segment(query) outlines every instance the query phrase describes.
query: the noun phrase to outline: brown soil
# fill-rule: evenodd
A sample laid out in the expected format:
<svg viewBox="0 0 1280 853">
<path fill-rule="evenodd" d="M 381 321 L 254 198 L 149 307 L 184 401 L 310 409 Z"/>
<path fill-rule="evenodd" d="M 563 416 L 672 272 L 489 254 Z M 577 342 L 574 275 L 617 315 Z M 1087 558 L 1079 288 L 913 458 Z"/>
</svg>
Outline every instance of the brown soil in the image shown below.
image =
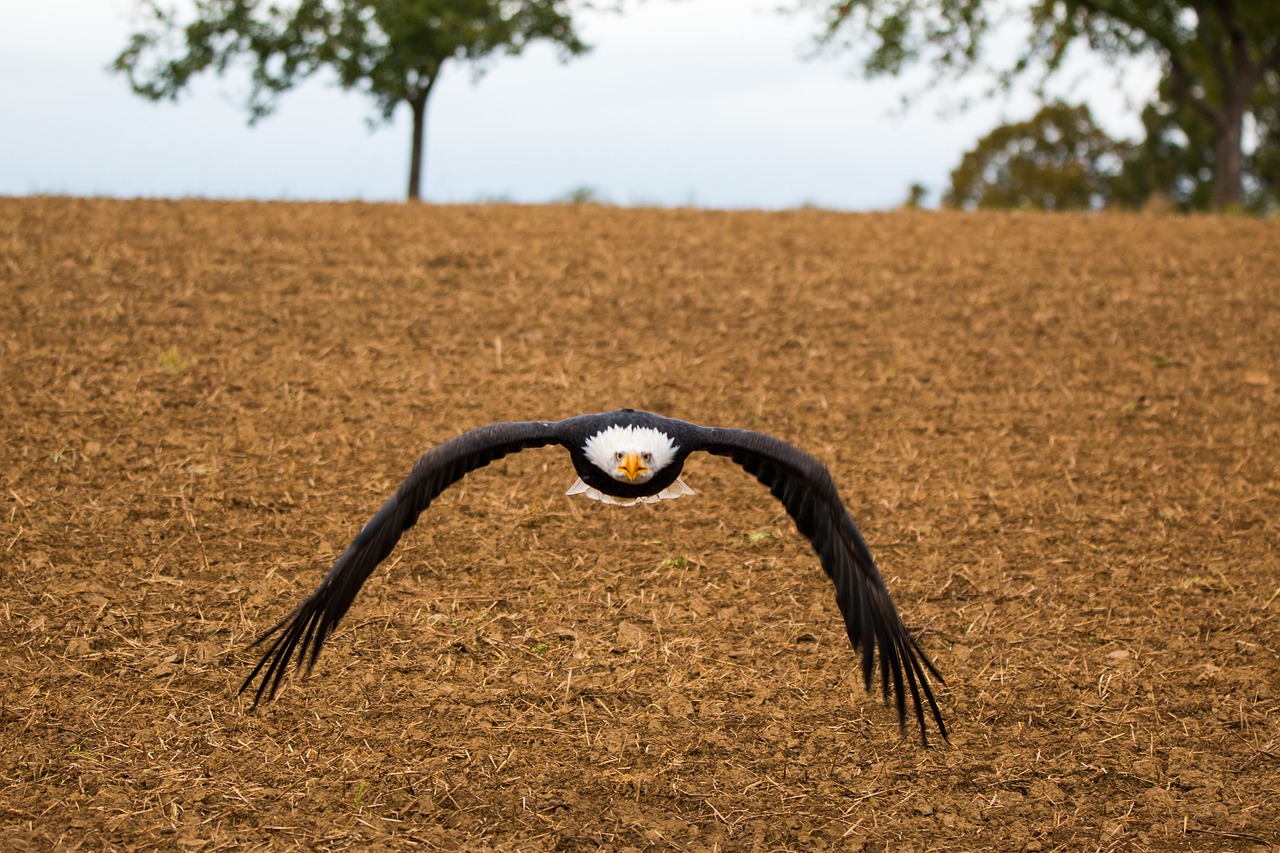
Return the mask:
<svg viewBox="0 0 1280 853">
<path fill-rule="evenodd" d="M 0 199 L 0 584 L 0 732 L 0 846 L 7 850 L 255 847 L 569 849 L 1248 849 L 1280 844 L 1280 224 L 1237 219 L 938 214 L 728 213 L 568 207 L 444 207 Z M 829 464 L 905 615 L 948 680 L 942 696 L 953 744 L 926 750 L 861 686 L 826 577 L 776 501 L 727 460 L 694 457 L 685 470 L 696 497 L 626 510 L 562 496 L 574 477 L 562 450 L 528 451 L 475 474 L 442 497 L 366 587 L 309 680 L 292 682 L 273 705 L 251 712 L 235 692 L 256 656 L 246 643 L 295 605 L 428 446 L 491 420 L 555 418 L 627 405 L 706 423 L 765 429 L 811 450 Z"/>
</svg>

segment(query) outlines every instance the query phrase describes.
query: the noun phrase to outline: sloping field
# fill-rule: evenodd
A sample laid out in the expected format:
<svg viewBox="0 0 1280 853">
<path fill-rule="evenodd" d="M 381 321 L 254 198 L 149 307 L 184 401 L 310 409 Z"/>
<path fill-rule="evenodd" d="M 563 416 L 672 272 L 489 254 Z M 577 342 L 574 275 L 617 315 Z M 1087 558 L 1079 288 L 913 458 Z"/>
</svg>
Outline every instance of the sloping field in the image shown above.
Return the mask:
<svg viewBox="0 0 1280 853">
<path fill-rule="evenodd" d="M 3 850 L 301 848 L 816 850 L 1268 849 L 1280 834 L 1280 224 L 1236 219 L 937 214 L 727 213 L 570 207 L 343 205 L 0 199 L 0 839 Z M 625 510 L 562 495 L 575 476 L 562 450 L 529 451 L 476 473 L 441 498 L 366 587 L 308 681 L 292 681 L 275 703 L 252 712 L 235 691 L 257 657 L 247 643 L 293 608 L 427 447 L 490 420 L 552 419 L 627 405 L 706 423 L 770 430 L 827 461 L 904 614 L 948 681 L 941 693 L 952 744 L 926 750 L 860 682 L 827 579 L 777 502 L 728 460 L 693 457 L 685 471 L 695 497 Z"/>
</svg>

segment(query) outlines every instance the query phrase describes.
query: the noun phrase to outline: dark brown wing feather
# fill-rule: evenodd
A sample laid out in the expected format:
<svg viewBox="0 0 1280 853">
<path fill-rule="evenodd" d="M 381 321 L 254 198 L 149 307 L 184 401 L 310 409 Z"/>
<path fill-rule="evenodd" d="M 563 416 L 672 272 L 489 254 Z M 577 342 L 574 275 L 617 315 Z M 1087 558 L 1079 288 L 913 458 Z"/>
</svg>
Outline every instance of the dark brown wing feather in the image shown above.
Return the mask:
<svg viewBox="0 0 1280 853">
<path fill-rule="evenodd" d="M 347 611 L 360 588 L 379 563 L 387 557 L 402 536 L 442 491 L 468 473 L 519 450 L 556 443 L 560 440 L 559 423 L 517 422 L 496 424 L 475 429 L 430 450 L 417 461 L 406 480 L 372 518 L 340 556 L 315 591 L 291 613 L 257 639 L 253 645 L 268 643 L 263 656 L 239 689 L 242 694 L 260 674 L 261 679 L 254 696 L 254 704 L 273 698 L 289 665 L 296 654 L 295 669 L 311 671 L 326 639 Z"/>
<path fill-rule="evenodd" d="M 818 461 L 792 445 L 764 434 L 744 430 L 711 428 L 702 432 L 701 450 L 731 458 L 765 485 L 783 504 L 800 532 L 809 539 L 825 570 L 835 585 L 836 597 L 853 648 L 861 650 L 861 666 L 865 687 L 871 689 L 875 650 L 879 649 L 881 687 L 886 703 L 895 695 L 900 724 L 906 726 L 906 693 L 909 688 L 923 743 L 927 743 L 924 706 L 926 701 L 942 737 L 947 738 L 946 727 L 930 684 L 930 676 L 942 682 L 941 676 L 904 625 L 861 534 L 844 505 L 828 470 Z"/>
</svg>

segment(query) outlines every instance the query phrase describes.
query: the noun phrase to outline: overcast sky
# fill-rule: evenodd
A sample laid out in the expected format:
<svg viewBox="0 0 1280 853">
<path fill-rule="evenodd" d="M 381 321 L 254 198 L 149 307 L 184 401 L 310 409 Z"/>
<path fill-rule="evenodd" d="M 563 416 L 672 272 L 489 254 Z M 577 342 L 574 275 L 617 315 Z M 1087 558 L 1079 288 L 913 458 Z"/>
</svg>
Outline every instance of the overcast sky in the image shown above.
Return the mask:
<svg viewBox="0 0 1280 853">
<path fill-rule="evenodd" d="M 904 115 L 897 107 L 900 96 L 919 88 L 922 77 L 868 82 L 856 77 L 850 57 L 806 59 L 815 21 L 776 13 L 776 0 L 650 0 L 621 14 L 584 13 L 577 20 L 593 52 L 562 66 L 549 47 L 498 60 L 478 82 L 464 65 L 446 66 L 429 106 L 425 198 L 440 202 L 555 200 L 581 187 L 612 203 L 742 208 L 782 208 L 810 204 L 853 211 L 898 206 L 913 181 L 927 185 L 935 200 L 966 149 L 1001 121 L 1029 117 L 1035 106 L 1027 96 L 991 103 L 958 115 L 939 116 L 949 90 L 924 98 Z M 105 70 L 131 32 L 132 0 L 7 0 L 0 35 L 0 193 L 281 199 L 402 199 L 407 179 L 410 120 L 405 107 L 390 125 L 368 126 L 375 114 L 370 101 L 316 78 L 284 96 L 276 113 L 250 129 L 243 106 L 248 87 L 244 76 L 204 77 L 177 103 L 152 104 L 130 93 L 124 78 Z M 1114 134 L 1134 134 L 1138 126 L 1125 101 L 1144 97 L 1155 82 L 1150 69 L 1117 78 L 1084 65 L 1063 84 L 1074 96 L 1089 101 L 1102 124 Z"/>
</svg>

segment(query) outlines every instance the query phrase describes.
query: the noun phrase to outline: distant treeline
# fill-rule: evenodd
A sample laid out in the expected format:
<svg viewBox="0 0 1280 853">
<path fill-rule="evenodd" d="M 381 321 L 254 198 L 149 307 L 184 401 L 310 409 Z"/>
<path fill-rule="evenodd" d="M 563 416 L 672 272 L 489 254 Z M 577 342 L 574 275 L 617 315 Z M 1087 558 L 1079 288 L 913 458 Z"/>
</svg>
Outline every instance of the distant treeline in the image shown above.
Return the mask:
<svg viewBox="0 0 1280 853">
<path fill-rule="evenodd" d="M 1042 98 L 1044 109 L 1029 121 L 998 127 L 967 154 L 954 173 L 944 203 L 960 206 L 1031 207 L 1054 209 L 1162 203 L 1185 209 L 1244 210 L 1265 213 L 1276 209 L 1280 177 L 1280 3 L 1275 0 L 1013 0 L 949 0 L 933 4 L 905 0 L 791 0 L 787 13 L 813 16 L 818 48 L 852 55 L 866 75 L 896 75 L 917 64 L 929 67 L 938 88 L 965 74 L 989 78 L 992 96 L 1026 80 Z M 421 198 L 427 104 L 443 65 L 461 61 L 481 72 L 495 56 L 518 54 L 534 41 L 554 43 L 564 61 L 588 51 L 573 22 L 589 0 L 306 0 L 267 4 L 250 0 L 195 0 L 193 13 L 183 18 L 156 0 L 136 0 L 146 25 L 132 36 L 113 64 L 139 95 L 155 100 L 177 98 L 202 71 L 223 72 L 234 63 L 248 61 L 253 71 L 248 106 L 251 122 L 270 113 L 280 95 L 322 68 L 335 73 L 342 86 L 371 97 L 385 121 L 405 104 L 413 117 L 408 199 Z M 1062 71 L 1072 48 L 1092 52 L 1118 69 L 1139 58 L 1155 59 L 1164 71 L 1158 88 L 1140 109 L 1145 137 L 1135 142 L 1112 140 L 1095 126 L 1086 107 L 1051 102 L 1045 83 Z M 1002 64 L 990 45 L 997 32 L 1008 35 L 1010 25 L 1026 29 L 1025 48 Z M 915 186 L 908 202 L 920 203 L 924 188 Z M 616 0 L 616 9 L 625 13 L 626 0 Z"/>
</svg>

